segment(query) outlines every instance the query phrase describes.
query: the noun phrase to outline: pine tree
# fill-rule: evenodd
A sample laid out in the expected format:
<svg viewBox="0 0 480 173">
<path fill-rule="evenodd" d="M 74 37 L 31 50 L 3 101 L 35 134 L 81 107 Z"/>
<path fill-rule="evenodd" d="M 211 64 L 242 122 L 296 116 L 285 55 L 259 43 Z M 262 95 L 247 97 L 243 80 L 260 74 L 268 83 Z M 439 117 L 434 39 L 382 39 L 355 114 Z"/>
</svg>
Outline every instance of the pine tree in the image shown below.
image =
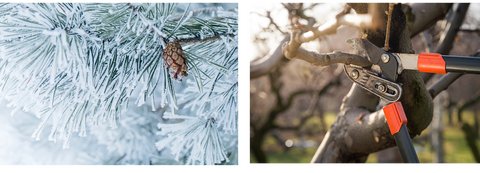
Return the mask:
<svg viewBox="0 0 480 173">
<path fill-rule="evenodd" d="M 159 3 L 133 4 L 129 3 L 111 4 L 40 3 L 38 4 L 0 4 L 0 97 L 7 99 L 10 106 L 14 107 L 11 116 L 21 109 L 26 112 L 32 111 L 40 121 L 32 136 L 37 140 L 46 135 L 50 141 L 63 140 L 63 149 L 71 147 L 80 148 L 82 141 L 90 141 L 91 145 L 99 146 L 104 145 L 110 154 L 99 159 L 99 164 L 237 164 L 237 143 L 238 44 L 237 8 L 225 10 L 221 7 L 206 7 L 202 4 L 181 4 Z M 176 52 L 184 54 L 185 59 L 175 59 L 176 67 L 167 62 L 163 52 L 172 42 L 181 45 L 181 50 Z M 21 126 L 26 127 L 35 121 L 25 119 Z M 51 129 L 49 134 L 44 133 L 43 129 Z"/>
</svg>

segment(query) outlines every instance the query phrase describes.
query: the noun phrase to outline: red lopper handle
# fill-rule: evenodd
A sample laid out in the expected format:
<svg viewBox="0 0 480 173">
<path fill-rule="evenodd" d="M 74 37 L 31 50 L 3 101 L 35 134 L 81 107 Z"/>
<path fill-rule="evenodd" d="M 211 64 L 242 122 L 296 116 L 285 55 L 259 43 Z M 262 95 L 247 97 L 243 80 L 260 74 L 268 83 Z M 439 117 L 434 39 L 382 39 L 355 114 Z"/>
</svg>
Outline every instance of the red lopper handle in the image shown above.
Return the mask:
<svg viewBox="0 0 480 173">
<path fill-rule="evenodd" d="M 446 74 L 446 63 L 441 54 L 435 53 L 422 53 L 418 55 L 418 59 L 417 64 L 418 71 L 432 73 L 439 73 Z"/>
<path fill-rule="evenodd" d="M 407 119 L 402 105 L 401 102 L 397 101 L 397 102 L 392 103 L 384 107 L 383 110 L 392 135 L 393 135 L 400 131 L 400 129 L 403 123 L 407 124 Z"/>
</svg>

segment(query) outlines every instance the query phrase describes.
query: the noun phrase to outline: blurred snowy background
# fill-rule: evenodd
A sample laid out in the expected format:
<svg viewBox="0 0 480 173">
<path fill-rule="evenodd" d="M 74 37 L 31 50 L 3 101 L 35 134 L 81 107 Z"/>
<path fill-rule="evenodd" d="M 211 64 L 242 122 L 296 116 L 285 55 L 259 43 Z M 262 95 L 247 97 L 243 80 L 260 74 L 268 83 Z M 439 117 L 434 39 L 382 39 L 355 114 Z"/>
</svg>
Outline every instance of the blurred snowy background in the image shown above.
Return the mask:
<svg viewBox="0 0 480 173">
<path fill-rule="evenodd" d="M 11 112 L 14 108 L 9 106 L 7 100 L 0 100 L 0 167 L 183 167 L 185 159 L 176 160 L 167 148 L 159 152 L 154 144 L 161 138 L 155 134 L 158 130 L 157 123 L 168 121 L 160 117 L 166 111 L 166 107 L 152 111 L 151 105 L 147 103 L 137 108 L 135 102 L 136 98 L 131 96 L 128 110 L 123 113 L 117 124 L 118 129 L 112 129 L 107 125 L 89 128 L 86 137 L 80 137 L 73 135 L 68 149 L 62 149 L 62 142 L 53 142 L 48 140 L 48 130 L 41 133 L 39 140 L 31 137 L 40 122 L 35 113 L 39 109 L 34 107 L 27 112 L 20 110 Z M 191 1 L 190 11 L 204 8 L 221 6 L 225 9 L 240 7 L 240 1 L 205 0 Z M 240 141 L 233 141 L 225 144 L 225 148 L 235 152 L 228 153 L 229 163 L 216 164 L 216 167 L 240 167 L 241 154 L 241 146 Z M 188 0 L 178 0 L 177 12 L 183 12 L 188 4 Z M 186 87 L 186 83 L 175 83 L 177 91 L 182 91 Z M 101 1 L 90 1 L 100 3 L 124 3 L 125 1 Z M 234 136 L 240 138 L 240 128 Z M 0 1 L 0 3 L 6 2 L 11 3 L 13 1 Z M 151 160 L 143 163 L 142 160 Z M 138 1 L 132 0 L 132 4 Z M 143 88 L 139 85 L 137 89 Z M 50 126 L 44 129 L 51 129 Z"/>
</svg>

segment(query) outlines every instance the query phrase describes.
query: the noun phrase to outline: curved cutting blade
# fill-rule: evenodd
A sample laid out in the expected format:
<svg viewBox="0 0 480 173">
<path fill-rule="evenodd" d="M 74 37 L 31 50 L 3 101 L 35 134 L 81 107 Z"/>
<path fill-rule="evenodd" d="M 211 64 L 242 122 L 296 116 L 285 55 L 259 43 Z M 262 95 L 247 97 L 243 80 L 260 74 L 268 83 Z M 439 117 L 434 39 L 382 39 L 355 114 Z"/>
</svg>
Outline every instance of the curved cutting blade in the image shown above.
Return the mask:
<svg viewBox="0 0 480 173">
<path fill-rule="evenodd" d="M 361 55 L 366 57 L 369 61 L 376 65 L 380 66 L 381 74 L 384 77 L 392 81 L 396 80 L 398 75 L 397 72 L 398 65 L 397 60 L 393 55 L 376 46 L 372 43 L 365 39 L 359 38 L 351 38 L 347 40 L 347 42 L 351 47 L 358 51 Z M 384 53 L 385 54 L 389 55 L 389 59 L 386 63 L 382 62 L 381 57 Z"/>
</svg>

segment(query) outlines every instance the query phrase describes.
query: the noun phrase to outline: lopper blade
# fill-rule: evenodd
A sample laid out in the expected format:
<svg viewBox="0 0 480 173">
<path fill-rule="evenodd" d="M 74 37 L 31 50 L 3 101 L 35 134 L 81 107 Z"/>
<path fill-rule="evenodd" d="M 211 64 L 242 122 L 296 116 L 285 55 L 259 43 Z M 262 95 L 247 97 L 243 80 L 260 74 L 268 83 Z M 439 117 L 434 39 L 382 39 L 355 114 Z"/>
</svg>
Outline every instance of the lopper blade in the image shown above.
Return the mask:
<svg viewBox="0 0 480 173">
<path fill-rule="evenodd" d="M 396 80 L 398 75 L 397 72 L 398 67 L 397 58 L 393 55 L 384 51 L 384 50 L 376 46 L 372 43 L 365 39 L 359 38 L 351 38 L 347 40 L 347 43 L 356 50 L 363 56 L 365 56 L 368 60 L 374 64 L 379 66 L 381 71 L 382 76 L 392 81 Z M 383 62 L 381 58 L 384 54 L 388 55 L 389 59 L 388 61 L 384 62 Z"/>
</svg>

